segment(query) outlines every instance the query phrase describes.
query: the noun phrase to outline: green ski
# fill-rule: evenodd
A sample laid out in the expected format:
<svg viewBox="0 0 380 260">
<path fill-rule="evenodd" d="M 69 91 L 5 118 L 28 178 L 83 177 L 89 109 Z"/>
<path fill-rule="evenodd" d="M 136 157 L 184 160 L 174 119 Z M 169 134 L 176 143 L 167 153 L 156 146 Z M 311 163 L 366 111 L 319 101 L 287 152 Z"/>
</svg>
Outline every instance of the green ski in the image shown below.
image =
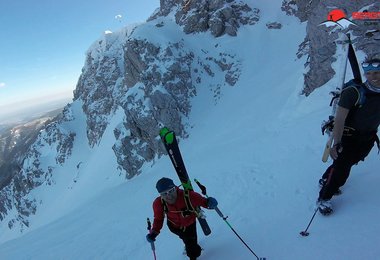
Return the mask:
<svg viewBox="0 0 380 260">
<path fill-rule="evenodd" d="M 167 152 L 175 169 L 183 187 L 186 190 L 193 190 L 193 188 L 181 155 L 176 137 L 174 132 L 169 130 L 166 126 L 160 130 L 160 136 L 163 142 Z M 198 208 L 197 210 L 198 214 L 197 218 L 201 227 L 203 231 L 206 236 L 211 234 L 211 230 L 208 224 L 202 211 Z"/>
</svg>

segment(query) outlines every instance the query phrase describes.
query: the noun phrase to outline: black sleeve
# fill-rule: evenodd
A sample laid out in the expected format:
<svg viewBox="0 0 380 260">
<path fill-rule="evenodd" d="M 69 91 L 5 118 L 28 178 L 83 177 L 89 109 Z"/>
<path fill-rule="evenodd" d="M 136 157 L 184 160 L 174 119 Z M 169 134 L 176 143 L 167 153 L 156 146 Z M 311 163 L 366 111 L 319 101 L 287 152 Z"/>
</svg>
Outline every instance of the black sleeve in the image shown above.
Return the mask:
<svg viewBox="0 0 380 260">
<path fill-rule="evenodd" d="M 356 105 L 359 100 L 359 92 L 356 87 L 352 86 L 347 86 L 349 87 L 344 88 L 341 94 L 338 104 L 339 106 L 350 110 L 351 109 Z"/>
</svg>

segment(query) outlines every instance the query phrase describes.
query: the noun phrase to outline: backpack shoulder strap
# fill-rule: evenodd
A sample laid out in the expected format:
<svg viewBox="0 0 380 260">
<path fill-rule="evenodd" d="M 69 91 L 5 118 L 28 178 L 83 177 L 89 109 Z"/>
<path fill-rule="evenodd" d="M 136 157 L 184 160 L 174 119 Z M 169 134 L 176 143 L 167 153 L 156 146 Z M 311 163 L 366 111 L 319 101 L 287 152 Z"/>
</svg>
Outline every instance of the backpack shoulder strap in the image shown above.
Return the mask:
<svg viewBox="0 0 380 260">
<path fill-rule="evenodd" d="M 161 202 L 164 210 L 164 213 L 167 214 L 168 212 L 168 207 L 166 202 L 161 198 Z"/>
<path fill-rule="evenodd" d="M 186 210 L 190 212 L 196 212 L 196 211 L 193 206 L 190 199 L 189 192 L 188 190 L 184 190 L 184 199 L 186 206 Z M 169 211 L 166 201 L 161 198 L 161 202 L 164 210 L 164 212 L 166 215 Z"/>
<path fill-rule="evenodd" d="M 184 190 L 184 198 L 187 209 L 187 210 L 192 212 L 196 212 L 196 211 L 191 202 L 190 198 L 190 194 L 189 190 Z"/>
<path fill-rule="evenodd" d="M 367 88 L 361 84 L 359 90 L 360 95 L 359 106 L 360 107 L 365 103 L 366 99 L 367 92 Z"/>
</svg>

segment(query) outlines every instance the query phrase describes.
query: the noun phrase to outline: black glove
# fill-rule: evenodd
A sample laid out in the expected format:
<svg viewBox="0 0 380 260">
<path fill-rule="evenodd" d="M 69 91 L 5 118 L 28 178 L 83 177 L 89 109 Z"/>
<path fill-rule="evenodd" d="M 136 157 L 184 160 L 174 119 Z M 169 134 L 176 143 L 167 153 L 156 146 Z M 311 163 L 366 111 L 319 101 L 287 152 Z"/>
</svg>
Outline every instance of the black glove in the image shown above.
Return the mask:
<svg viewBox="0 0 380 260">
<path fill-rule="evenodd" d="M 207 205 L 209 209 L 215 209 L 217 207 L 218 203 L 216 199 L 212 197 L 208 197 L 208 205 Z"/>
<path fill-rule="evenodd" d="M 158 234 L 159 233 L 157 233 L 153 231 L 150 231 L 152 232 L 148 234 L 147 233 L 146 238 L 149 243 L 153 243 L 155 240 Z"/>
</svg>

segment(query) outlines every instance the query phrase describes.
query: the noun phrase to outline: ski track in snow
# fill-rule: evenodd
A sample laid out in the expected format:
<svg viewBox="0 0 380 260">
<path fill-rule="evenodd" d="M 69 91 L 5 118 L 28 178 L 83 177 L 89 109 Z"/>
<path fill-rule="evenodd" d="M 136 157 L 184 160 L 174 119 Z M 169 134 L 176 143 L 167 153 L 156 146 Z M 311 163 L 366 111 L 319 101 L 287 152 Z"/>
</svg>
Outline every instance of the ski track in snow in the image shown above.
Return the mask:
<svg viewBox="0 0 380 260">
<path fill-rule="evenodd" d="M 233 38 L 226 36 L 215 39 L 208 34 L 183 36 L 194 49 L 201 43 L 211 51 L 217 42 L 227 50 L 239 50 L 243 64 L 242 75 L 236 86 L 222 89 L 222 96 L 215 104 L 210 89 L 200 89 L 193 101 L 193 108 L 189 121 L 191 126 L 189 138 L 179 143 L 185 164 L 191 177 L 196 178 L 208 188 L 208 194 L 218 199 L 220 209 L 233 227 L 258 256 L 272 260 L 293 259 L 339 259 L 379 259 L 378 236 L 380 210 L 378 206 L 379 158 L 374 148 L 366 162 L 353 167 L 351 176 L 343 190 L 343 194 L 333 199 L 334 215 L 325 218 L 317 214 L 309 230 L 310 237 L 300 237 L 299 232 L 305 229 L 313 213 L 318 193 L 318 179 L 328 165 L 321 162 L 322 152 L 326 138 L 320 134 L 320 122 L 329 115 L 329 83 L 306 98 L 298 95 L 301 89 L 304 70 L 302 60 L 295 60 L 295 53 L 304 36 L 305 28 L 293 18 L 280 13 L 266 13 L 264 1 L 258 1 L 257 5 L 263 9 L 260 23 L 254 26 L 240 28 L 239 37 Z M 164 156 L 151 167 L 146 167 L 143 173 L 131 180 L 122 180 L 114 168 L 115 161 L 107 144 L 113 141 L 111 126 L 107 131 L 98 148 L 72 177 L 70 182 L 61 177 L 59 192 L 67 205 L 54 217 L 48 214 L 55 208 L 50 204 L 44 205 L 41 215 L 35 215 L 35 222 L 38 227 L 18 238 L 0 244 L 0 259 L 124 259 L 136 260 L 154 259 L 149 244 L 145 241 L 146 227 L 146 217 L 152 218 L 151 204 L 156 196 L 155 183 L 162 176 L 170 177 L 179 183 L 168 157 Z M 205 210 L 213 234 L 206 238 L 198 228 L 200 245 L 205 248 L 200 259 L 237 260 L 255 259 L 218 215 L 213 211 Z M 155 242 L 157 259 L 173 260 L 188 259 L 182 254 L 183 244 L 165 226 Z M 265 24 L 275 16 L 285 26 L 280 30 L 266 30 Z M 73 155 L 71 160 L 73 169 L 80 160 Z M 170 25 L 170 33 L 179 33 Z M 140 27 L 139 34 L 144 35 L 144 27 Z M 76 184 L 71 181 L 77 175 Z"/>
</svg>

